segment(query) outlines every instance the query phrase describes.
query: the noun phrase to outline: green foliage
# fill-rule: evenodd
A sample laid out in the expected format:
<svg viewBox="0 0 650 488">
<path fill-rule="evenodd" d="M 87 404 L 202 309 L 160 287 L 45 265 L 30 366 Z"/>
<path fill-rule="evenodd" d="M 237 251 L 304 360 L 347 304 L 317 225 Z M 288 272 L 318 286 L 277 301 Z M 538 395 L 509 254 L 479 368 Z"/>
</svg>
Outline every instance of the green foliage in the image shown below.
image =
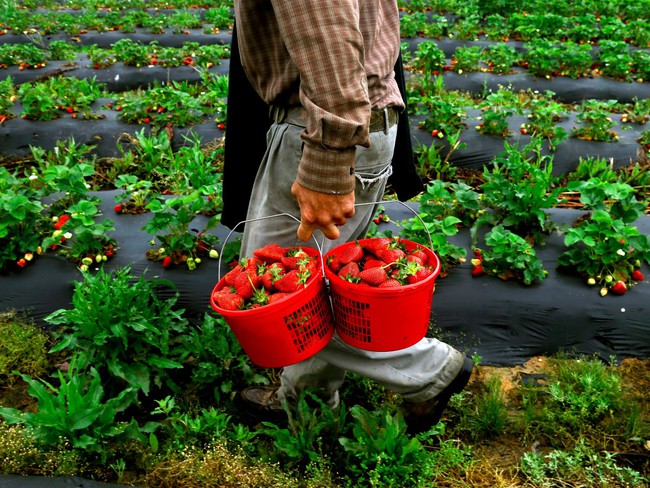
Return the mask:
<svg viewBox="0 0 650 488">
<path fill-rule="evenodd" d="M 496 225 L 485 236 L 485 249 L 477 248 L 482 256 L 481 263 L 485 272 L 505 280 L 514 278 L 527 286 L 545 279 L 548 272 L 543 269 L 543 264 L 537 256 L 533 247 L 523 238 L 505 228 L 501 225 Z"/>
<path fill-rule="evenodd" d="M 628 288 L 636 283 L 632 273 L 639 269 L 643 261 L 650 264 L 650 240 L 634 226 L 602 209 L 595 211 L 571 227 L 562 227 L 565 234 L 564 244 L 568 249 L 558 257 L 558 265 L 574 271 L 587 280 L 590 285 L 601 285 L 601 295 L 605 295 L 616 284 L 622 281 Z"/>
<path fill-rule="evenodd" d="M 620 465 L 617 461 L 615 454 L 596 450 L 591 447 L 581 438 L 572 450 L 554 450 L 546 454 L 536 452 L 524 454 L 521 460 L 521 470 L 528 481 L 538 486 L 644 486 L 647 481 L 640 473 L 629 467 Z"/>
<path fill-rule="evenodd" d="M 181 345 L 181 338 L 186 332 L 188 321 L 183 316 L 183 311 L 175 308 L 178 295 L 165 298 L 158 296 L 166 288 L 174 288 L 170 281 L 146 279 L 143 275 L 136 279 L 128 267 L 107 273 L 100 269 L 95 276 L 83 272 L 84 280 L 75 284 L 71 308 L 57 310 L 46 317 L 47 323 L 64 327 L 57 335 L 61 339 L 51 352 L 68 351 L 74 354 L 79 370 L 84 371 L 91 367 L 98 370 L 111 397 L 126 389 L 130 389 L 148 395 L 154 386 L 160 387 L 164 384 L 172 388 L 177 388 L 169 373 L 172 369 L 180 369 L 187 352 Z"/>
<path fill-rule="evenodd" d="M 22 379 L 29 384 L 29 393 L 38 400 L 38 412 L 24 412 L 14 409 L 0 408 L 0 414 L 11 424 L 25 424 L 38 440 L 48 445 L 57 445 L 63 440 L 69 441 L 72 447 L 85 450 L 103 456 L 105 443 L 118 439 L 139 438 L 140 432 L 135 422 L 127 423 L 118 421 L 116 415 L 132 402 L 134 395 L 133 388 L 125 389 L 116 397 L 109 399 L 103 404 L 104 390 L 99 373 L 93 367 L 89 368 L 88 373 L 78 372 L 73 361 L 66 375 L 58 371 L 58 387 L 44 380 L 35 380 L 26 375 L 21 375 Z"/>
<path fill-rule="evenodd" d="M 384 410 L 369 411 L 358 405 L 354 405 L 349 412 L 356 421 L 352 426 L 352 437 L 343 436 L 338 440 L 348 454 L 348 469 L 353 477 L 360 483 L 372 486 L 390 486 L 394 484 L 407 484 L 412 486 L 419 481 L 419 463 L 424 452 L 423 447 L 419 441 L 406 435 L 406 424 L 400 412 L 393 416 Z"/>
<path fill-rule="evenodd" d="M 558 197 L 562 190 L 558 185 L 559 178 L 553 176 L 552 158 L 541 155 L 540 139 L 534 139 L 520 150 L 506 142 L 505 151 L 494 158 L 492 166 L 484 168 L 483 175 L 484 182 L 482 186 L 481 207 L 490 211 L 481 214 L 472 229 L 472 243 L 476 242 L 478 229 L 484 224 L 501 225 L 520 236 L 537 244 L 543 244 L 544 240 L 543 236 L 555 228 L 544 209 L 553 208 L 558 202 Z"/>
<path fill-rule="evenodd" d="M 263 427 L 258 433 L 272 437 L 274 445 L 291 465 L 304 465 L 318 461 L 328 452 L 335 448 L 336 439 L 338 434 L 345 426 L 347 413 L 343 404 L 339 408 L 338 413 L 311 391 L 303 391 L 291 409 L 285 402 L 284 408 L 288 416 L 288 427 L 284 428 L 267 421 L 262 422 Z"/>
</svg>

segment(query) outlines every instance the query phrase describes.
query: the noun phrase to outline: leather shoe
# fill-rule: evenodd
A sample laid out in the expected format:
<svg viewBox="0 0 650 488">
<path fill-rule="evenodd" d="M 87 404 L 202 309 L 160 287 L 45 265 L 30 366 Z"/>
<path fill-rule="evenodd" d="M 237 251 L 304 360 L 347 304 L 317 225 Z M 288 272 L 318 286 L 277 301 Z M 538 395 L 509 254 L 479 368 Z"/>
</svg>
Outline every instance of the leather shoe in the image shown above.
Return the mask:
<svg viewBox="0 0 650 488">
<path fill-rule="evenodd" d="M 460 371 L 450 384 L 435 397 L 429 400 L 417 403 L 405 401 L 402 407 L 403 414 L 407 424 L 407 431 L 411 434 L 422 433 L 438 423 L 452 396 L 463 391 L 469 382 L 474 366 L 474 361 L 468 356 L 466 356 Z"/>
</svg>

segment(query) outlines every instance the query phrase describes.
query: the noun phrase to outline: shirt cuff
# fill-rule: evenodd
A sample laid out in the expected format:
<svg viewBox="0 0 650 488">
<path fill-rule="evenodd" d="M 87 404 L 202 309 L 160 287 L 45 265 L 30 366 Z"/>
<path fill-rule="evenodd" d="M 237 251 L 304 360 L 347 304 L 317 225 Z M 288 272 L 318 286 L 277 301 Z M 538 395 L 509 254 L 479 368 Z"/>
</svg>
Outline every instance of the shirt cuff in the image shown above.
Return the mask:
<svg viewBox="0 0 650 488">
<path fill-rule="evenodd" d="M 311 190 L 331 194 L 347 194 L 353 192 L 355 188 L 354 164 L 356 152 L 355 148 L 343 151 L 326 149 L 326 148 L 305 143 L 303 147 L 302 159 L 298 170 L 297 183 Z"/>
</svg>

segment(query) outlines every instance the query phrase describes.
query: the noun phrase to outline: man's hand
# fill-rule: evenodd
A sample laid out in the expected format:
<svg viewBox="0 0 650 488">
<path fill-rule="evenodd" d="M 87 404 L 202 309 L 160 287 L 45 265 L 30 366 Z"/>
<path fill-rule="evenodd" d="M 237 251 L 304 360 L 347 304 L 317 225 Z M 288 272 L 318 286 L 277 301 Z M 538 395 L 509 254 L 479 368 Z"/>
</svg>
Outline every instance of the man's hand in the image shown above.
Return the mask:
<svg viewBox="0 0 650 488">
<path fill-rule="evenodd" d="M 296 199 L 301 210 L 301 222 L 297 232 L 297 237 L 303 241 L 308 241 L 316 229 L 320 229 L 327 238 L 333 240 L 339 238 L 339 231 L 338 226 L 344 225 L 348 219 L 354 215 L 355 211 L 354 203 L 355 201 L 354 192 L 342 195 L 322 193 L 308 189 L 294 181 L 291 190 L 292 194 Z"/>
</svg>

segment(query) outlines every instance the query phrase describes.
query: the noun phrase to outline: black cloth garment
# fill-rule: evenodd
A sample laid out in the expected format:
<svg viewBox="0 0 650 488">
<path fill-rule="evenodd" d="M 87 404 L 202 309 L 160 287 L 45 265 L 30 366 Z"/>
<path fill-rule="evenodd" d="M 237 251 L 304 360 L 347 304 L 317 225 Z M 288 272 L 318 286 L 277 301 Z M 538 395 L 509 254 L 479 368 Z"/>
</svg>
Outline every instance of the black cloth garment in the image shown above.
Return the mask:
<svg viewBox="0 0 650 488">
<path fill-rule="evenodd" d="M 271 124 L 267 105 L 254 90 L 247 78 L 241 63 L 237 40 L 236 28 L 233 28 L 229 76 L 229 86 L 224 154 L 223 201 L 222 223 L 232 229 L 246 218 L 249 199 L 259 165 L 266 149 L 266 134 Z M 394 156 L 392 162 L 393 172 L 388 182 L 400 200 L 405 201 L 415 196 L 425 188 L 416 170 L 407 108 L 400 115 Z M 403 100 L 407 100 L 401 54 L 395 65 L 395 75 Z"/>
</svg>

